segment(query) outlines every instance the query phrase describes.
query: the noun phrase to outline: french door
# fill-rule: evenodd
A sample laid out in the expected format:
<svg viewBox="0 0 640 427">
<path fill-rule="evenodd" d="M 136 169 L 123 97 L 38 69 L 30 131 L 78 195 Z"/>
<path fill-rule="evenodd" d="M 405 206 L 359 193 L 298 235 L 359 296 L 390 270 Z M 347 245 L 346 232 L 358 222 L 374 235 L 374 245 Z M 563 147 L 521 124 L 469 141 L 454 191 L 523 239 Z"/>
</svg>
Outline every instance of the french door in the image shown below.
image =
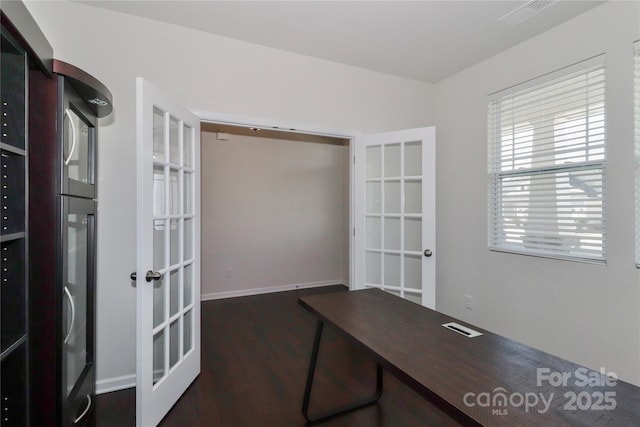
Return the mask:
<svg viewBox="0 0 640 427">
<path fill-rule="evenodd" d="M 354 194 L 354 224 L 355 268 L 353 289 L 379 288 L 435 310 L 435 128 L 430 127 L 362 136 L 355 139 Z"/>
<path fill-rule="evenodd" d="M 157 425 L 200 372 L 200 174 L 200 122 L 191 112 L 176 104 L 160 91 L 142 78 L 137 78 L 137 259 L 136 270 L 137 292 L 137 358 L 136 425 L 147 427 Z"/>
</svg>

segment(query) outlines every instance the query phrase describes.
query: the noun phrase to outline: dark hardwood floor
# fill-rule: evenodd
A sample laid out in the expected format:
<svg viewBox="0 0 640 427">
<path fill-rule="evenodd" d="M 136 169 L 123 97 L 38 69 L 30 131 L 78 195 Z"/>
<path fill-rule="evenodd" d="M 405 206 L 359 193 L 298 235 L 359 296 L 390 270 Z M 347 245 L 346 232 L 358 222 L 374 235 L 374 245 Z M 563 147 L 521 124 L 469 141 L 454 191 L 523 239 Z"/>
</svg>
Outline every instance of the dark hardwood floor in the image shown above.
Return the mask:
<svg viewBox="0 0 640 427">
<path fill-rule="evenodd" d="M 316 319 L 297 304 L 297 296 L 325 292 L 341 292 L 347 290 L 342 285 L 329 287 L 202 302 L 202 370 L 198 377 L 161 423 L 162 427 L 211 426 L 289 427 L 306 425 L 300 410 L 316 324 Z M 311 403 L 311 413 L 348 403 L 354 399 L 367 396 L 375 389 L 375 364 L 326 326 L 321 345 Z M 320 424 L 327 427 L 346 426 L 437 426 L 458 425 L 438 409 L 385 371 L 383 396 L 376 404 Z M 99 395 L 97 399 L 97 427 L 135 426 L 135 389 Z"/>
</svg>

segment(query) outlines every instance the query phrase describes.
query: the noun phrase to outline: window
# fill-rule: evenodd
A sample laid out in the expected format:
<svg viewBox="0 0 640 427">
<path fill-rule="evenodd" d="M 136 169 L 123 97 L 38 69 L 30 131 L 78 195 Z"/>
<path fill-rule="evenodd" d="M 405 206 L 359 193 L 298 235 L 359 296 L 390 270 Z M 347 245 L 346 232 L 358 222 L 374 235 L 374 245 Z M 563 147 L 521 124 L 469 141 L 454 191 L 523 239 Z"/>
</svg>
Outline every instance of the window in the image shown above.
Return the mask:
<svg viewBox="0 0 640 427">
<path fill-rule="evenodd" d="M 588 262 L 605 262 L 605 76 L 604 57 L 600 56 L 499 92 L 490 96 L 488 110 L 489 230 L 489 248 L 493 250 Z"/>
<path fill-rule="evenodd" d="M 635 201 L 636 223 L 636 267 L 640 268 L 640 40 L 634 43 L 634 66 L 635 70 L 634 83 L 635 129 L 635 164 L 636 194 Z"/>
</svg>

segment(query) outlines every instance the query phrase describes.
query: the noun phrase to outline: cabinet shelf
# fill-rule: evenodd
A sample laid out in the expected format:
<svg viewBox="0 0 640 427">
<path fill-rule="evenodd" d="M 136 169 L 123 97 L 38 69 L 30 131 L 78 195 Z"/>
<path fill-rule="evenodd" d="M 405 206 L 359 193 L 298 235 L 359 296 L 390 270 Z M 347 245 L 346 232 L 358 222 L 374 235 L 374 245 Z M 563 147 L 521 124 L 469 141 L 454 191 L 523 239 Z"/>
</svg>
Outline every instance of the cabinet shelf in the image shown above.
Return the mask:
<svg viewBox="0 0 640 427">
<path fill-rule="evenodd" d="M 21 156 L 26 156 L 26 150 L 19 148 L 15 145 L 3 142 L 0 142 L 0 147 L 3 151 L 7 151 Z"/>
<path fill-rule="evenodd" d="M 1 353 L 0 360 L 4 361 L 4 359 L 14 352 L 17 349 L 21 346 L 26 343 L 26 335 L 9 335 L 1 337 Z"/>
<path fill-rule="evenodd" d="M 3 243 L 23 239 L 27 236 L 25 232 L 16 232 L 18 233 L 4 234 L 0 236 L 0 241 Z"/>
</svg>

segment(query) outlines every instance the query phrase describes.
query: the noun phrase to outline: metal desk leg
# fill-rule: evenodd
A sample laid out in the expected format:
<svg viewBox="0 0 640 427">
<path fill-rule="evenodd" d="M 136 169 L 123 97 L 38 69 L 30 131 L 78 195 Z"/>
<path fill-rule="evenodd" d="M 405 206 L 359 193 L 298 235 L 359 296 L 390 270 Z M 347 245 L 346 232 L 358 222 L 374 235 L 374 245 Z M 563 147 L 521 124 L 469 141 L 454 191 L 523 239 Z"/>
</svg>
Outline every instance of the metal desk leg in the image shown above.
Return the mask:
<svg viewBox="0 0 640 427">
<path fill-rule="evenodd" d="M 322 414 L 315 417 L 310 417 L 308 413 L 310 397 L 318 354 L 323 328 L 323 321 L 318 320 L 311 357 L 307 378 L 302 407 L 302 412 L 305 418 L 308 422 L 315 423 L 322 422 L 334 417 L 366 406 L 377 402 L 381 397 L 383 389 L 383 376 L 382 367 L 376 363 L 376 392 L 370 397 Z"/>
</svg>

